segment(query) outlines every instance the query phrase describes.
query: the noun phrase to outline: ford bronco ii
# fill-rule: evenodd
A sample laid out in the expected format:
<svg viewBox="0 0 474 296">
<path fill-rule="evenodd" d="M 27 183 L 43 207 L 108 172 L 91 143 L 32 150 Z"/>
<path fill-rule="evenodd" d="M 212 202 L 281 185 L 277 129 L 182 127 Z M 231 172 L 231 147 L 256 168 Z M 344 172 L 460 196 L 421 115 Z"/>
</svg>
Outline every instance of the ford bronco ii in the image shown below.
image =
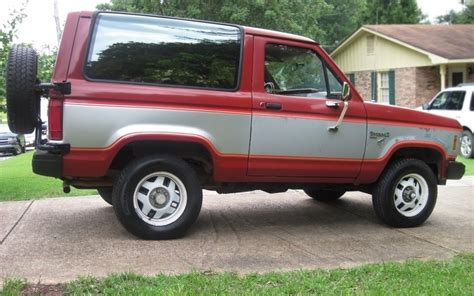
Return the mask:
<svg viewBox="0 0 474 296">
<path fill-rule="evenodd" d="M 372 194 L 375 213 L 386 224 L 396 227 L 420 226 L 430 215 L 437 200 L 437 185 L 444 185 L 447 179 L 460 179 L 464 173 L 464 166 L 456 161 L 462 128 L 456 120 L 408 109 L 365 102 L 354 87 L 321 47 L 311 39 L 295 35 L 249 27 L 166 17 L 108 12 L 79 12 L 68 15 L 51 83 L 41 83 L 36 79 L 37 57 L 33 49 L 17 46 L 10 51 L 7 69 L 7 106 L 10 130 L 19 133 L 37 132 L 37 149 L 33 157 L 33 171 L 38 174 L 63 179 L 65 192 L 71 186 L 78 188 L 96 188 L 104 200 L 112 205 L 122 225 L 136 236 L 147 239 L 163 239 L 181 237 L 199 216 L 203 189 L 225 193 L 260 190 L 272 193 L 300 188 L 316 201 L 327 202 L 336 200 L 349 191 L 362 191 Z M 47 141 L 41 140 L 41 123 L 39 101 L 41 95 L 49 97 Z"/>
</svg>

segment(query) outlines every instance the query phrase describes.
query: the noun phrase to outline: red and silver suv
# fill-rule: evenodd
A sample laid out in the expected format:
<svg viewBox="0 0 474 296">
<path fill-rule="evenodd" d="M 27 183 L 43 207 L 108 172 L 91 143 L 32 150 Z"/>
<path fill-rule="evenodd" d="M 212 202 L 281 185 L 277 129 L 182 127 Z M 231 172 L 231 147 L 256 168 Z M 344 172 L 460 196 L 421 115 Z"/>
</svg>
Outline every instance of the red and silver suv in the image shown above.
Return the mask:
<svg viewBox="0 0 474 296">
<path fill-rule="evenodd" d="M 460 179 L 464 172 L 464 165 L 455 162 L 462 128 L 455 120 L 417 111 L 365 102 L 324 50 L 315 41 L 300 36 L 248 27 L 166 17 L 108 12 L 79 12 L 68 16 L 51 83 L 41 84 L 36 80 L 36 53 L 28 48 L 14 47 L 10 53 L 7 74 L 9 125 L 14 132 L 27 133 L 40 126 L 39 99 L 40 94 L 49 96 L 48 141 L 38 144 L 33 160 L 34 173 L 63 179 L 65 188 L 97 188 L 104 200 L 113 205 L 119 221 L 133 234 L 146 239 L 162 239 L 179 237 L 194 223 L 201 209 L 202 189 L 226 193 L 260 189 L 269 192 L 281 192 L 290 189 L 302 189 L 313 199 L 324 202 L 334 201 L 350 190 L 372 193 L 375 212 L 385 223 L 397 227 L 419 226 L 429 217 L 436 203 L 438 184 L 444 185 L 447 179 Z"/>
</svg>

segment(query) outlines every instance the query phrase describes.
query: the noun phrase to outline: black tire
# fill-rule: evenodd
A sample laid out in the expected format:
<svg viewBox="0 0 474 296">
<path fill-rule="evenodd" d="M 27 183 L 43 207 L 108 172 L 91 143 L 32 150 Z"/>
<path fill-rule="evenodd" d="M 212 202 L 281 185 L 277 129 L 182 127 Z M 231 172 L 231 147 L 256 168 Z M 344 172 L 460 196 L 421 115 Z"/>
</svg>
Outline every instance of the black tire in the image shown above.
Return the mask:
<svg viewBox="0 0 474 296">
<path fill-rule="evenodd" d="M 112 198 L 112 187 L 104 187 L 102 188 L 97 188 L 97 190 L 102 199 L 107 203 L 111 205 L 113 205 Z"/>
<path fill-rule="evenodd" d="M 12 154 L 15 156 L 19 155 L 20 153 L 21 155 L 21 150 L 22 152 L 21 147 L 20 145 L 18 149 L 15 148 L 15 149 Z"/>
<path fill-rule="evenodd" d="M 473 144 L 473 136 L 471 132 L 467 130 L 464 130 L 461 136 L 461 147 L 459 153 L 462 157 L 469 159 L 474 157 Z"/>
<path fill-rule="evenodd" d="M 22 134 L 32 133 L 35 128 L 39 111 L 40 97 L 35 88 L 37 82 L 37 55 L 35 49 L 19 46 L 13 46 L 8 56 L 8 60 L 6 70 L 6 96 L 8 120 L 8 124 L 11 131 L 15 133 Z"/>
<path fill-rule="evenodd" d="M 158 240 L 179 238 L 188 230 L 195 221 L 200 213 L 202 202 L 202 189 L 195 171 L 184 161 L 171 156 L 150 156 L 133 161 L 123 170 L 113 186 L 113 204 L 115 212 L 119 220 L 126 229 L 134 235 L 143 239 L 151 239 Z M 176 208 L 175 212 L 165 217 L 161 216 L 156 219 L 155 214 L 162 209 L 154 206 L 160 202 L 167 205 L 166 209 Z M 148 181 L 153 182 L 150 188 L 162 177 L 154 177 L 155 173 L 160 176 L 166 175 L 161 180 L 163 185 L 155 187 L 147 192 L 144 185 Z M 144 202 L 138 202 L 139 198 L 135 199 L 135 193 L 141 193 L 151 210 L 146 212 Z M 178 195 L 179 201 L 174 206 L 170 194 Z M 167 219 L 172 216 L 171 222 L 158 225 L 153 223 L 160 223 L 160 219 Z M 165 201 L 161 200 L 166 194 L 156 193 L 161 190 L 168 192 L 168 197 Z M 171 183 L 174 184 L 175 189 L 171 190 Z M 168 177 L 168 185 L 164 185 Z"/>
<path fill-rule="evenodd" d="M 308 189 L 304 190 L 304 191 L 308 196 L 317 201 L 324 202 L 328 202 L 335 201 L 342 197 L 345 193 L 347 191 L 329 190 Z"/>
<path fill-rule="evenodd" d="M 422 161 L 417 159 L 401 159 L 391 163 L 384 172 L 375 186 L 372 196 L 373 205 L 376 215 L 385 223 L 391 226 L 403 228 L 419 226 L 426 221 L 431 214 L 435 206 L 437 198 L 437 180 L 435 175 L 428 165 Z M 398 193 L 395 192 L 398 185 Z"/>
</svg>

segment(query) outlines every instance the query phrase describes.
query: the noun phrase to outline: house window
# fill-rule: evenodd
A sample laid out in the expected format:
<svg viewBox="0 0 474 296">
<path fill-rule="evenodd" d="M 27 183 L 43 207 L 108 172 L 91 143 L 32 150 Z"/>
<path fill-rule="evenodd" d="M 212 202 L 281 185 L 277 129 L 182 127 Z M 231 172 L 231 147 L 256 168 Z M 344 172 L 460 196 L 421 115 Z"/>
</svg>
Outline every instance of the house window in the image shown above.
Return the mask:
<svg viewBox="0 0 474 296">
<path fill-rule="evenodd" d="M 394 105 L 396 104 L 395 99 L 395 73 L 394 69 L 389 71 L 379 72 L 371 72 L 371 99 L 373 102 L 377 102 L 381 103 Z"/>
<path fill-rule="evenodd" d="M 367 51 L 367 55 L 373 55 L 375 50 L 375 37 L 373 36 L 367 36 L 366 41 Z"/>
<path fill-rule="evenodd" d="M 352 84 L 355 85 L 355 73 L 348 73 L 347 76 Z"/>
<path fill-rule="evenodd" d="M 379 82 L 380 80 L 379 86 L 380 84 L 379 91 L 379 103 L 388 104 L 389 104 L 390 90 L 389 80 L 389 76 L 388 72 L 379 72 Z"/>
</svg>

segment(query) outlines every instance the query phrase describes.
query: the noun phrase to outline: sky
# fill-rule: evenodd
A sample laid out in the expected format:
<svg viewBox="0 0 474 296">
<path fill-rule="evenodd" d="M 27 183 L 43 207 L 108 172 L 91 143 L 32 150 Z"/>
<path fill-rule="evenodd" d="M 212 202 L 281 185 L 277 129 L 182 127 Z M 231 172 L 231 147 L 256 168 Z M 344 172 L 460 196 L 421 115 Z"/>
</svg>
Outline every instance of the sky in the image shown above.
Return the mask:
<svg viewBox="0 0 474 296">
<path fill-rule="evenodd" d="M 26 11 L 27 16 L 19 28 L 16 42 L 28 43 L 32 43 L 38 50 L 48 46 L 51 48 L 57 46 L 56 28 L 53 13 L 53 0 L 29 0 Z M 419 6 L 431 22 L 435 20 L 437 16 L 445 14 L 451 10 L 460 11 L 463 7 L 458 0 L 417 0 Z M 73 11 L 90 10 L 94 10 L 97 4 L 102 3 L 110 2 L 110 0 L 57 0 L 59 13 L 60 23 L 64 24 L 68 13 Z M 21 6 L 22 0 L 0 0 L 0 25 L 7 18 L 10 11 Z"/>
</svg>

